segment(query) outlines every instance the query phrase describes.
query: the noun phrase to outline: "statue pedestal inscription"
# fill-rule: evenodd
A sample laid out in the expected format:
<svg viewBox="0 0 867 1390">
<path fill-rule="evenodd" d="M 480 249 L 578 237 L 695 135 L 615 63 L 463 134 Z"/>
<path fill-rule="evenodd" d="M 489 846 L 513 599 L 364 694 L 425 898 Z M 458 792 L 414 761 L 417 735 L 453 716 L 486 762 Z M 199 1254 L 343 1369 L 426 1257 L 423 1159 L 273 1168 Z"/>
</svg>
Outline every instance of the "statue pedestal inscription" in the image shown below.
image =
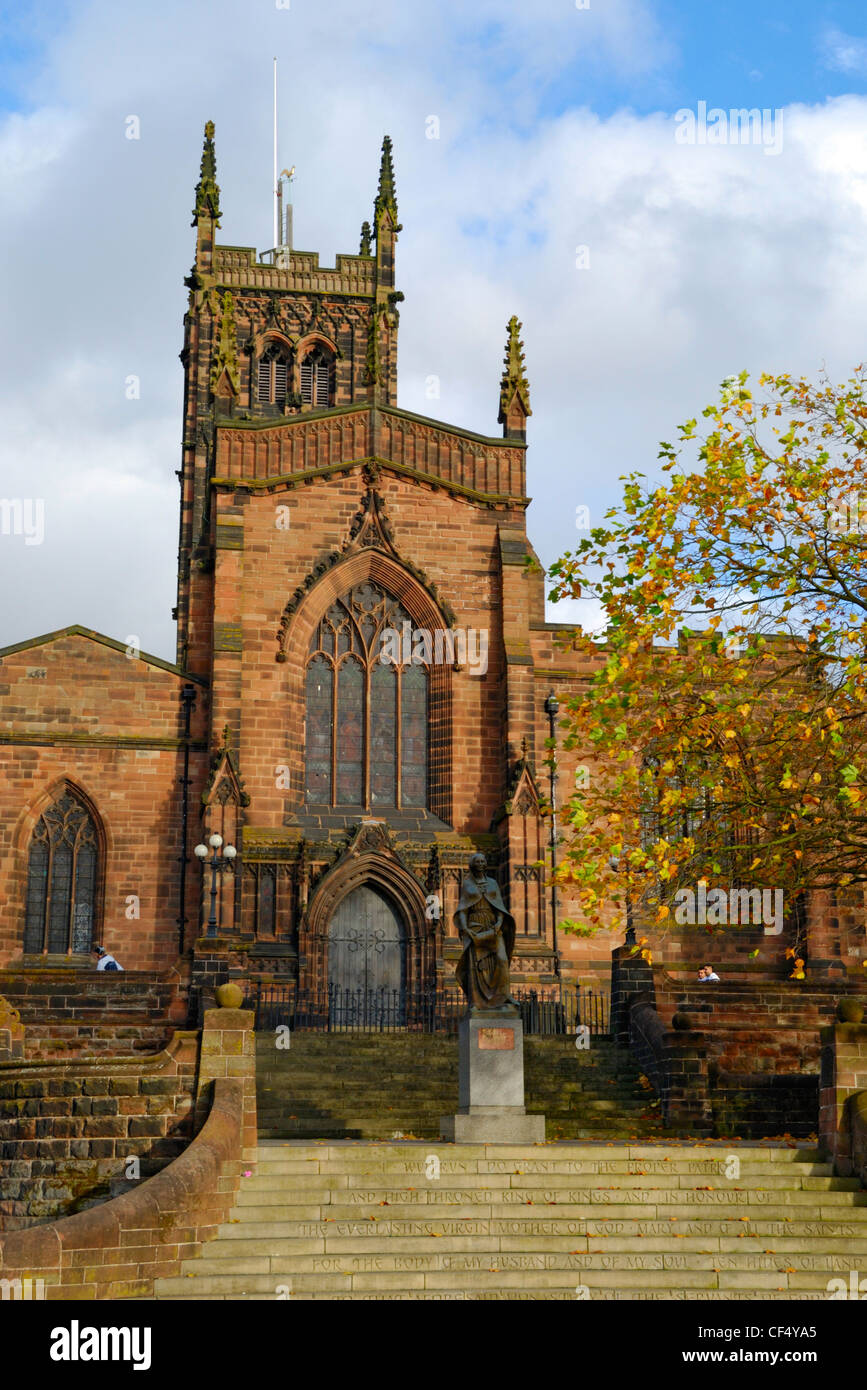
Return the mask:
<svg viewBox="0 0 867 1390">
<path fill-rule="evenodd" d="M 459 1022 L 459 1113 L 441 1118 L 440 1135 L 443 1140 L 468 1143 L 536 1143 L 545 1141 L 545 1116 L 527 1115 L 524 1105 L 523 1042 L 522 1022 L 518 1013 L 472 1011 Z"/>
</svg>

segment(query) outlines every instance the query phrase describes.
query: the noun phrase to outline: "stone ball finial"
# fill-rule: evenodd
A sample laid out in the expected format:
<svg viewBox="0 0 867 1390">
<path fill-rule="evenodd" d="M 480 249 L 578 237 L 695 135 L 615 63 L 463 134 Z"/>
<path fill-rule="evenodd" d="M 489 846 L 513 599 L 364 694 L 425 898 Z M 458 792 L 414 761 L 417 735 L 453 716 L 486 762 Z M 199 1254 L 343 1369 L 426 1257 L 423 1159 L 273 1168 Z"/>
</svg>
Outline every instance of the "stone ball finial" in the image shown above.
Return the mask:
<svg viewBox="0 0 867 1390">
<path fill-rule="evenodd" d="M 231 982 L 218 986 L 215 991 L 216 1004 L 221 1008 L 238 1009 L 243 1006 L 243 992 L 238 984 Z"/>
</svg>

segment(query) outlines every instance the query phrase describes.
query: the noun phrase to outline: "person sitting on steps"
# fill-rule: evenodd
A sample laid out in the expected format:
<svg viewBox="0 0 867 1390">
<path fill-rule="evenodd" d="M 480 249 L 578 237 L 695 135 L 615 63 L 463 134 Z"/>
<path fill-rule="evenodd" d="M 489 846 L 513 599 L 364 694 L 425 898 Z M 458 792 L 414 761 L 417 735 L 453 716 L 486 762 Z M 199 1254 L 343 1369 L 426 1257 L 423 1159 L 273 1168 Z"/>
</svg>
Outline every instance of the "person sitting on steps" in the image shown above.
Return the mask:
<svg viewBox="0 0 867 1390">
<path fill-rule="evenodd" d="M 122 971 L 123 969 L 112 955 L 103 946 L 95 946 L 92 951 L 92 954 L 97 956 L 97 971 Z"/>
</svg>

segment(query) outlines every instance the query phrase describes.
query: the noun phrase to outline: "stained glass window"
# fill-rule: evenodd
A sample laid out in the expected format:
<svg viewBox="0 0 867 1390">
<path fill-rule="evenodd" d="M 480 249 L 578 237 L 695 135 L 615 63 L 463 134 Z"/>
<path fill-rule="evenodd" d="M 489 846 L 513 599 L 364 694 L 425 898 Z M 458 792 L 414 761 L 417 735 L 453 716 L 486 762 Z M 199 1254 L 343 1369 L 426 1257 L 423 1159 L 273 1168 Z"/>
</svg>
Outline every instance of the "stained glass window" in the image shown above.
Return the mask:
<svg viewBox="0 0 867 1390">
<path fill-rule="evenodd" d="M 357 805 L 362 803 L 362 774 L 364 747 L 364 673 L 360 661 L 351 656 L 338 667 L 337 728 L 337 804 Z"/>
<path fill-rule="evenodd" d="M 317 805 L 330 805 L 332 798 L 332 745 L 333 667 L 323 656 L 317 656 L 310 663 L 307 670 L 306 693 L 307 726 L 306 733 L 306 781 L 308 802 Z"/>
<path fill-rule="evenodd" d="M 408 807 L 422 807 L 426 804 L 427 738 L 427 688 L 428 678 L 426 669 L 418 663 L 403 669 L 401 676 L 402 709 L 401 748 L 401 804 Z"/>
<path fill-rule="evenodd" d="M 42 815 L 33 833 L 29 852 L 24 945 L 25 954 L 51 954 L 86 953 L 91 949 L 95 921 L 98 875 L 98 835 L 92 818 L 84 803 L 67 788 Z"/>
<path fill-rule="evenodd" d="M 428 669 L 417 655 L 413 663 L 414 624 L 401 602 L 372 581 L 364 581 L 334 602 L 312 633 L 307 671 L 307 804 L 374 807 L 426 807 L 428 794 Z"/>
<path fill-rule="evenodd" d="M 374 666 L 371 676 L 370 759 L 371 805 L 395 806 L 396 773 L 395 746 L 396 734 L 396 675 L 394 667 L 379 663 Z"/>
</svg>

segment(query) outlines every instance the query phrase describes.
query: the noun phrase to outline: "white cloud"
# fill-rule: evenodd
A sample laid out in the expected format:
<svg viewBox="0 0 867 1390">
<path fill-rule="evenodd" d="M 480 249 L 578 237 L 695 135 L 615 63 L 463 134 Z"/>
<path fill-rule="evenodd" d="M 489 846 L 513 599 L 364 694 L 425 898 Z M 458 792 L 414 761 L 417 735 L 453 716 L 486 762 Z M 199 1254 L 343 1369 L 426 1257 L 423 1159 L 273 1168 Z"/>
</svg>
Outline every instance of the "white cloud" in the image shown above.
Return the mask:
<svg viewBox="0 0 867 1390">
<path fill-rule="evenodd" d="M 824 64 L 827 68 L 847 74 L 867 72 L 867 39 L 846 34 L 835 27 L 824 31 L 821 42 L 821 49 Z"/>
<path fill-rule="evenodd" d="M 4 495 L 46 497 L 46 542 L 25 552 L 15 538 L 0 538 L 0 584 L 17 598 L 4 612 L 0 644 L 77 621 L 119 636 L 136 631 L 146 649 L 172 658 L 182 380 L 178 355 L 193 246 L 190 213 L 205 118 L 215 119 L 225 242 L 270 245 L 270 63 L 275 50 L 281 59 L 281 162 L 296 164 L 295 243 L 331 264 L 335 250 L 356 250 L 361 221 L 371 215 L 382 133 L 393 135 L 401 220 L 397 284 L 407 294 L 401 317 L 399 404 L 493 435 L 507 318 L 521 317 L 534 414 L 529 423 L 529 529 L 543 561 L 576 544 L 575 506 L 588 505 L 595 525 L 619 494 L 616 476 L 634 468 L 654 473 L 658 443 L 711 399 L 721 378 L 743 368 L 847 374 L 863 354 L 867 258 L 867 99 L 852 97 L 784 110 L 784 150 L 770 159 L 758 148 L 677 146 L 671 116 L 618 113 L 604 119 L 579 104 L 582 72 L 658 72 L 667 52 L 644 7 L 621 2 L 580 11 L 561 4 L 412 7 L 390 0 L 256 9 L 228 0 L 197 6 L 120 7 L 101 2 L 80 6 L 68 30 L 59 30 L 32 95 L 36 112 L 0 122 L 1 257 L 11 267 L 0 331 Z M 547 87 L 565 72 L 577 95 L 558 115 Z M 141 117 L 142 140 L 124 139 L 128 114 Z M 124 380 L 139 375 L 142 399 L 126 401 Z M 425 139 L 425 119 L 439 114 L 441 139 Z M 425 379 L 440 376 L 440 400 L 426 399 Z M 589 247 L 590 269 L 575 269 L 578 245 Z"/>
</svg>

